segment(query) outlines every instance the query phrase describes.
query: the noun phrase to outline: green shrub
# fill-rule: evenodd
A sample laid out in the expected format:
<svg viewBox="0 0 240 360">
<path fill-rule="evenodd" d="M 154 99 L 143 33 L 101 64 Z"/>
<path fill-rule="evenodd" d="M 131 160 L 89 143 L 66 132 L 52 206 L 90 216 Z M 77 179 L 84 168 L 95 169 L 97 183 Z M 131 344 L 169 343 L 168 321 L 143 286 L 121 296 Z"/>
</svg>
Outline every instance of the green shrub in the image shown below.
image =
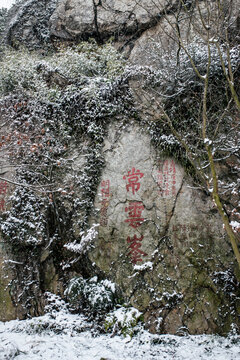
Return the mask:
<svg viewBox="0 0 240 360">
<path fill-rule="evenodd" d="M 106 332 L 112 331 L 113 334 L 118 334 L 118 335 L 122 334 L 124 337 L 128 336 L 132 337 L 137 330 L 138 332 L 140 323 L 143 321 L 142 315 L 143 314 L 136 309 L 137 308 L 129 307 L 122 307 L 115 310 L 113 311 L 106 316 L 104 327 Z"/>
<path fill-rule="evenodd" d="M 65 294 L 72 307 L 75 309 L 85 308 L 92 311 L 105 311 L 110 309 L 114 307 L 116 294 L 115 284 L 106 279 L 99 282 L 97 276 L 94 277 L 86 280 L 81 277 L 72 278 L 66 290 Z"/>
</svg>

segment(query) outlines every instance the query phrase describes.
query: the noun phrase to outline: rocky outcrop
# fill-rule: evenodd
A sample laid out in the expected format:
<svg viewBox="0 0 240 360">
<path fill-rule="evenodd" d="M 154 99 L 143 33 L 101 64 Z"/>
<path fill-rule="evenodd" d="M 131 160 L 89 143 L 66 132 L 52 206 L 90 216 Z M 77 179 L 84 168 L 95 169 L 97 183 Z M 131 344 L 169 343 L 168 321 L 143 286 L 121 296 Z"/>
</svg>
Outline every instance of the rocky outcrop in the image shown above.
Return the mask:
<svg viewBox="0 0 240 360">
<path fill-rule="evenodd" d="M 193 39 L 200 25 L 199 20 L 199 15 L 192 2 L 186 2 L 186 8 L 177 0 L 158 0 L 152 1 L 140 0 L 47 0 L 23 0 L 12 8 L 9 13 L 6 35 L 7 42 L 13 46 L 17 47 L 22 43 L 30 49 L 45 49 L 51 46 L 51 40 L 77 42 L 91 38 L 95 38 L 100 43 L 111 39 L 117 48 L 124 50 L 127 56 L 132 52 L 131 59 L 133 63 L 154 65 L 156 57 L 173 50 L 176 52 L 179 44 L 176 35 L 177 23 L 181 25 L 181 37 L 186 40 Z M 237 4 L 232 4 L 231 17 L 235 19 L 230 26 L 230 36 L 239 37 L 238 25 L 239 11 Z M 203 16 L 207 15 L 204 4 L 200 0 L 200 7 Z M 214 19 L 219 15 L 213 17 L 211 29 L 216 30 Z M 186 9 L 191 11 L 191 16 L 184 16 Z M 160 44 L 157 48 L 153 44 L 155 40 Z M 170 18 L 172 25 L 166 20 L 166 15 Z"/>
<path fill-rule="evenodd" d="M 77 277 L 88 284 L 97 275 L 103 283 L 105 278 L 116 284 L 124 304 L 133 306 L 143 313 L 145 325 L 151 332 L 181 334 L 215 333 L 226 334 L 233 324 L 239 325 L 239 273 L 234 262 L 233 253 L 217 211 L 209 195 L 196 185 L 181 163 L 170 150 L 178 143 L 167 127 L 152 129 L 150 122 L 159 120 L 159 108 L 147 100 L 150 117 L 141 106 L 146 105 L 140 84 L 121 70 L 116 78 L 108 77 L 105 67 L 110 71 L 112 62 L 116 66 L 116 59 L 109 57 L 110 48 L 103 50 L 106 56 L 103 60 L 95 42 L 92 49 L 77 47 L 75 61 L 80 67 L 69 79 L 60 72 L 60 66 L 49 67 L 45 59 L 34 68 L 45 82 L 44 87 L 52 90 L 53 103 L 48 96 L 41 102 L 21 101 L 12 104 L 15 118 L 15 126 L 26 126 L 24 137 L 15 138 L 23 146 L 26 139 L 29 159 L 39 165 L 46 158 L 51 160 L 45 169 L 37 167 L 36 184 L 51 180 L 42 190 L 43 202 L 35 188 L 20 186 L 8 206 L 13 208 L 5 214 L 7 197 L 11 192 L 8 183 L 0 178 L 0 214 L 3 225 L 0 252 L 0 301 L 7 306 L 7 311 L 0 307 L 1 320 L 42 314 L 44 310 L 44 294 L 49 291 L 65 297 L 67 285 L 71 279 Z M 8 42 L 16 47 L 22 42 L 33 48 L 43 49 L 50 47 L 51 40 L 77 42 L 94 37 L 100 44 L 113 37 L 116 48 L 127 49 L 131 63 L 156 66 L 164 72 L 161 62 L 167 48 L 171 59 L 173 49 L 177 60 L 179 43 L 174 26 L 176 17 L 181 15 L 178 1 L 113 0 L 85 0 L 42 1 L 31 0 L 22 2 L 13 10 L 8 29 Z M 182 33 L 183 39 L 192 39 L 193 33 L 188 18 L 180 19 L 184 24 Z M 153 136 L 169 145 L 167 153 L 153 145 Z M 173 79 L 170 87 L 175 91 L 175 56 L 169 72 Z M 226 202 L 230 209 L 237 207 L 238 199 L 237 194 L 234 203 Z M 186 104 L 185 111 L 189 105 L 187 96 L 178 101 Z M 170 105 L 175 108 L 174 119 L 181 105 Z M 151 69 L 147 68 L 145 76 L 151 78 Z M 34 106 L 41 107 L 41 111 L 32 113 Z M 28 215 L 27 221 L 21 223 L 24 212 Z M 172 97 L 171 88 L 164 98 Z M 169 23 L 164 18 L 165 13 L 169 14 Z M 29 131 L 28 118 L 33 122 Z M 161 102 L 161 90 L 156 99 Z M 186 115 L 184 110 L 178 125 Z M 46 153 L 42 152 L 43 144 L 47 147 Z M 58 97 L 62 102 L 56 106 Z M 188 88 L 188 77 L 184 85 Z M 52 184 L 53 175 L 57 181 Z M 151 117 L 150 111 L 156 115 Z"/>
<path fill-rule="evenodd" d="M 9 254 L 7 251 L 7 244 L 0 237 L 0 317 L 1 321 L 10 321 L 8 320 L 16 319 L 18 315 L 17 310 L 12 301 L 12 300 L 9 287 L 10 282 L 14 279 L 14 277 L 13 273 L 9 270 L 8 263 L 8 262 L 12 260 L 9 258 Z"/>
<path fill-rule="evenodd" d="M 125 304 L 130 304 L 143 313 L 145 325 L 151 332 L 179 334 L 219 333 L 226 334 L 230 329 L 232 323 L 238 324 L 238 284 L 232 265 L 232 251 L 223 229 L 221 221 L 210 198 L 194 186 L 191 179 L 178 161 L 159 152 L 152 146 L 150 136 L 132 119 L 122 128 L 111 123 L 104 142 L 103 153 L 105 164 L 95 198 L 90 225 L 98 224 L 97 231 L 89 244 L 80 241 L 75 258 L 72 251 L 76 245 L 65 247 L 63 243 L 55 244 L 55 249 L 40 243 L 35 250 L 31 247 L 20 248 L 13 256 L 6 243 L 2 243 L 1 254 L 2 267 L 0 296 L 5 307 L 0 310 L 1 320 L 8 320 L 17 316 L 22 319 L 27 315 L 38 315 L 43 312 L 46 290 L 64 296 L 64 291 L 71 277 L 100 275 L 100 279 L 105 277 L 115 283 Z M 84 157 L 75 155 L 74 168 L 84 167 Z M 80 211 L 73 230 L 77 237 L 81 229 L 77 226 L 80 215 Z M 73 206 L 67 202 L 63 205 L 70 210 Z M 74 202 L 79 200 L 80 193 L 76 193 Z M 70 241 L 65 238 L 65 244 Z"/>
<path fill-rule="evenodd" d="M 108 39 L 112 36 L 116 39 L 129 35 L 136 36 L 156 22 L 165 7 L 169 8 L 169 2 L 162 0 L 156 2 L 128 0 L 121 1 L 103 0 L 89 0 L 85 1 L 81 0 L 63 0 L 59 5 L 50 20 L 51 26 L 51 33 L 56 36 L 65 39 L 85 38 L 88 36 L 95 36 L 100 40 Z M 173 6 L 171 1 L 171 7 Z"/>
</svg>

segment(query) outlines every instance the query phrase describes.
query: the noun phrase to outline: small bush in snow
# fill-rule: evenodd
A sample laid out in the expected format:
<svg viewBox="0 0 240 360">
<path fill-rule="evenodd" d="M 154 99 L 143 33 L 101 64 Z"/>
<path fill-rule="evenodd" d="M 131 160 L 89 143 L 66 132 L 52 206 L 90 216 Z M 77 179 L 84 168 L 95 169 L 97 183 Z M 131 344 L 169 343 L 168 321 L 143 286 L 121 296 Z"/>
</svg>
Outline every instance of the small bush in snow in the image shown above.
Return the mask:
<svg viewBox="0 0 240 360">
<path fill-rule="evenodd" d="M 139 325 L 142 320 L 142 313 L 137 310 L 136 308 L 130 307 L 128 308 L 122 307 L 108 314 L 105 321 L 105 331 L 112 331 L 113 336 L 114 335 L 119 335 L 121 334 L 125 336 L 130 336 L 131 338 L 138 329 L 139 331 Z"/>
<path fill-rule="evenodd" d="M 95 311 L 105 311 L 110 309 L 114 306 L 115 300 L 115 294 L 116 290 L 115 288 L 115 284 L 106 279 L 98 282 L 97 276 L 87 280 L 80 277 L 73 278 L 70 282 L 65 294 L 73 308 L 78 310 L 84 307 L 90 310 Z"/>
</svg>

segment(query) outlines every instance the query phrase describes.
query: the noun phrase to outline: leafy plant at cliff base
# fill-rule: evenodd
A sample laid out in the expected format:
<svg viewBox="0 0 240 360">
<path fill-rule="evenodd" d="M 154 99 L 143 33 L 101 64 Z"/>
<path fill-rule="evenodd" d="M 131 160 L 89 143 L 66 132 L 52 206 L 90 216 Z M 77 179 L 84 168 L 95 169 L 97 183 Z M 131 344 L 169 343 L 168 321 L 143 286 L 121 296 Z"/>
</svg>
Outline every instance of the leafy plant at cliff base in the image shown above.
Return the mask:
<svg viewBox="0 0 240 360">
<path fill-rule="evenodd" d="M 132 336 L 138 332 L 141 328 L 141 324 L 143 320 L 143 318 L 142 313 L 137 310 L 136 308 L 130 307 L 123 307 L 123 306 L 114 310 L 108 314 L 105 320 L 104 326 L 106 332 L 112 331 L 112 335 L 121 334 L 125 336 L 123 337 L 130 336 L 132 339 Z"/>
<path fill-rule="evenodd" d="M 99 281 L 97 275 L 89 279 L 85 279 L 81 277 L 72 278 L 66 290 L 65 289 L 65 294 L 72 308 L 72 310 L 79 311 L 79 310 L 90 311 L 99 316 L 101 312 L 105 313 L 114 307 L 115 303 L 117 299 L 117 294 L 115 284 L 108 280 L 107 279 Z"/>
<path fill-rule="evenodd" d="M 33 52 L 5 49 L 0 66 L 1 123 L 0 162 L 1 168 L 0 181 L 6 181 L 19 188 L 10 201 L 15 205 L 2 215 L 1 228 L 3 234 L 13 246 L 17 245 L 34 249 L 36 244 L 46 247 L 55 254 L 58 269 L 64 256 L 63 245 L 67 242 L 76 244 L 80 242 L 82 232 L 89 228 L 89 221 L 102 167 L 104 163 L 101 152 L 109 121 L 121 115 L 121 122 L 131 114 L 132 97 L 128 89 L 127 81 L 122 75 L 126 63 L 110 44 L 99 47 L 94 43 L 83 43 L 71 48 L 60 49 L 57 53 L 45 57 Z M 30 219 L 29 209 L 33 206 L 33 196 L 38 204 L 39 218 Z M 10 180 L 4 177 L 4 173 L 9 167 L 9 162 L 15 171 L 15 179 Z M 75 165 L 75 160 L 82 158 L 80 167 Z M 23 229 L 19 224 L 24 224 Z"/>
<path fill-rule="evenodd" d="M 237 261 L 240 267 L 239 237 L 240 219 L 239 199 L 237 195 L 239 188 L 238 178 L 240 145 L 239 114 L 240 107 L 238 78 L 240 73 L 240 49 L 238 44 L 234 43 L 233 28 L 237 18 L 232 10 L 233 3 L 229 3 L 229 8 L 225 8 L 223 2 L 219 0 L 214 2 L 209 1 L 195 2 L 189 6 L 181 0 L 178 12 L 174 15 L 165 14 L 164 19 L 171 32 L 171 39 L 175 39 L 175 52 L 164 48 L 165 54 L 160 53 L 159 70 L 145 69 L 145 73 L 140 70 L 147 79 L 142 85 L 142 91 L 137 91 L 141 104 L 145 102 L 144 114 L 148 116 L 151 131 L 155 142 L 162 146 L 161 141 L 171 152 L 184 153 L 189 167 L 200 185 L 212 198 L 214 204 L 221 218 Z M 229 169 L 236 181 L 230 181 L 221 174 L 221 164 Z M 152 41 L 156 54 L 162 49 L 162 44 Z M 187 41 L 184 36 L 187 27 L 191 33 L 191 41 Z"/>
</svg>

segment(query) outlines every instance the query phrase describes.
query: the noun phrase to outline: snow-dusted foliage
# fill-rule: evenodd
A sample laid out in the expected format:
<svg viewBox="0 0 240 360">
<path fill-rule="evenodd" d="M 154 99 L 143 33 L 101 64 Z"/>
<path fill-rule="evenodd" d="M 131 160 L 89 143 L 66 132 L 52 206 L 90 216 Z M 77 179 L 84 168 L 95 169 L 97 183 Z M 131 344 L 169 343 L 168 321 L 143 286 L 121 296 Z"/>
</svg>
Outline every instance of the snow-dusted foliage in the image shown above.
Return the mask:
<svg viewBox="0 0 240 360">
<path fill-rule="evenodd" d="M 30 255 L 35 270 L 30 274 L 30 267 L 25 267 L 24 276 L 30 279 L 33 286 L 23 291 L 24 299 L 28 296 L 32 296 L 33 301 L 50 287 L 48 278 L 52 279 L 52 271 L 59 267 L 61 272 L 74 266 L 74 270 L 89 277 L 87 252 L 94 239 L 96 228 L 87 233 L 90 226 L 89 220 L 92 214 L 96 191 L 104 162 L 102 154 L 103 143 L 110 121 L 118 121 L 122 124 L 133 113 L 131 96 L 126 79 L 123 75 L 125 62 L 110 44 L 99 46 L 94 42 L 62 49 L 47 56 L 25 50 L 16 51 L 5 49 L 0 62 L 5 65 L 0 67 L 1 120 L 4 125 L 1 129 L 0 152 L 0 164 L 10 163 L 15 171 L 15 177 L 13 181 L 18 187 L 9 204 L 13 207 L 1 215 L 1 226 L 4 239 L 11 245 L 14 254 L 12 266 L 18 272 L 19 266 L 13 262 L 27 264 Z M 17 292 L 24 287 L 24 280 L 20 273 L 11 290 L 18 304 Z M 93 282 L 89 288 L 94 288 L 99 294 L 105 285 L 100 282 L 98 285 Z M 79 251 L 85 255 L 77 264 L 69 259 L 79 256 Z M 110 306 L 110 293 L 106 289 L 104 301 Z M 86 300 L 91 307 L 98 307 L 93 300 Z M 28 314 L 31 310 L 31 300 L 25 308 Z M 18 254 L 13 250 L 20 248 L 27 250 Z M 49 273 L 44 273 L 45 266 L 49 267 Z"/>
<path fill-rule="evenodd" d="M 11 210 L 7 211 L 5 215 L 5 221 L 1 225 L 1 229 L 5 237 L 12 243 L 18 244 L 37 245 L 43 243 L 45 239 L 46 235 L 46 219 L 43 214 L 44 203 L 43 203 L 42 199 L 35 194 L 30 190 L 23 187 L 22 188 L 18 187 L 13 194 L 10 199 L 12 205 Z"/>
<path fill-rule="evenodd" d="M 97 226 L 99 226 L 99 224 L 93 224 L 93 225 L 88 231 L 87 229 L 86 235 L 84 231 L 80 233 L 81 238 L 81 242 L 80 243 L 76 243 L 76 241 L 72 243 L 68 243 L 64 245 L 65 248 L 78 254 L 85 254 L 93 245 L 93 243 L 98 233 L 96 229 Z"/>
<path fill-rule="evenodd" d="M 6 33 L 5 35 L 7 43 L 12 46 L 18 48 L 19 45 L 23 43 L 30 49 L 37 49 L 43 46 L 46 48 L 52 48 L 50 41 L 49 20 L 59 0 L 16 0 L 13 7 L 12 7 L 9 12 L 10 13 L 9 20 L 6 27 Z M 28 25 L 28 31 L 26 31 L 26 22 Z"/>
<path fill-rule="evenodd" d="M 140 323 L 142 320 L 142 313 L 137 310 L 136 308 L 130 307 L 121 307 L 117 309 L 116 309 L 108 314 L 105 320 L 105 325 L 104 323 L 105 329 L 107 332 L 112 331 L 113 336 L 114 335 L 118 334 L 119 335 L 121 334 L 125 336 L 129 336 L 131 337 L 139 331 L 141 327 Z"/>
<path fill-rule="evenodd" d="M 7 14 L 7 9 L 5 8 L 0 8 L 0 46 L 1 44 L 4 32 L 6 20 Z"/>
<path fill-rule="evenodd" d="M 57 102 L 61 101 L 60 97 L 63 93 L 63 88 L 68 97 L 81 90 L 84 95 L 91 97 L 96 96 L 101 88 L 101 94 L 106 95 L 113 87 L 110 82 L 116 77 L 122 74 L 124 69 L 124 60 L 116 51 L 110 43 L 100 47 L 95 42 L 89 43 L 84 42 L 72 48 L 60 49 L 59 51 L 43 57 L 37 53 L 24 50 L 16 51 L 12 49 L 5 49 L 1 62 L 5 64 L 0 69 L 0 94 L 3 95 L 20 92 L 26 96 L 32 96 L 46 101 L 48 100 Z"/>
<path fill-rule="evenodd" d="M 116 289 L 115 284 L 108 280 L 107 279 L 99 281 L 96 275 L 92 278 L 88 279 L 79 278 L 81 277 L 71 279 L 65 294 L 73 307 L 78 310 L 84 308 L 85 310 L 89 309 L 95 312 L 101 311 L 105 311 L 111 309 L 115 305 L 116 295 Z"/>
<path fill-rule="evenodd" d="M 147 79 L 147 82 L 152 82 L 155 86 L 159 86 L 160 93 L 163 97 L 163 99 L 176 98 L 182 94 L 188 94 L 192 90 L 204 87 L 203 84 L 198 77 L 192 65 L 191 60 L 192 60 L 200 74 L 204 76 L 208 65 L 209 53 L 208 45 L 200 39 L 196 37 L 190 44 L 184 44 L 186 50 L 181 49 L 178 55 L 178 63 L 176 63 L 176 52 L 164 53 L 162 51 L 162 46 L 155 41 L 153 45 L 156 51 L 154 53 L 156 58 L 155 61 L 158 66 L 154 69 L 152 69 Z M 222 80 L 224 75 L 219 51 L 213 40 L 210 44 L 210 54 L 211 58 L 210 69 L 210 79 L 218 86 L 223 86 Z M 220 46 L 220 51 L 222 55 L 222 60 L 228 72 L 228 61 L 230 60 L 233 73 L 238 70 L 240 63 L 239 58 L 240 48 L 237 44 L 229 50 L 229 58 L 224 45 Z M 159 52 L 157 50 L 159 45 Z"/>
<path fill-rule="evenodd" d="M 240 148 L 239 138 L 240 134 L 238 112 L 230 87 L 231 83 L 239 97 L 240 49 L 239 44 L 220 43 L 214 37 L 207 42 L 197 36 L 189 43 L 183 42 L 184 50 L 181 46 L 178 53 L 164 51 L 162 43 L 152 40 L 153 51 L 151 55 L 154 59 L 154 67 L 132 67 L 127 69 L 127 75 L 141 86 L 141 90 L 136 89 L 136 96 L 139 102 L 139 108 L 154 143 L 160 151 L 169 155 L 173 155 L 181 161 L 187 171 L 196 176 L 196 168 L 208 177 L 210 169 L 208 155 L 206 149 L 206 144 L 210 145 L 215 163 L 222 163 L 229 170 L 227 174 L 231 174 L 231 180 L 226 176 L 226 172 L 219 173 L 219 190 L 224 200 L 228 199 L 226 203 L 231 202 L 230 198 L 236 199 L 236 195 L 239 191 L 239 184 L 237 177 Z M 203 99 L 206 75 L 208 82 L 206 90 L 206 138 L 203 137 Z M 234 214 L 233 221 L 239 221 L 239 203 L 235 199 L 233 205 L 227 205 L 229 214 Z M 166 119 L 166 114 L 170 120 L 171 127 Z M 227 81 L 227 77 L 232 77 L 231 82 Z M 191 166 L 195 162 L 195 169 Z"/>
<path fill-rule="evenodd" d="M 6 134 L 2 136 L 1 149 L 2 155 L 8 153 L 13 164 L 17 162 L 21 169 L 19 173 L 18 181 L 38 187 L 44 193 L 44 189 L 48 190 L 44 195 L 49 199 L 49 203 L 54 205 L 59 197 L 69 200 L 77 188 L 82 195 L 81 199 L 77 197 L 71 200 L 74 208 L 72 216 L 78 216 L 78 208 L 84 209 L 89 214 L 98 182 L 98 178 L 103 164 L 101 153 L 102 144 L 108 121 L 120 113 L 124 116 L 129 112 L 129 105 L 131 98 L 127 85 L 121 77 L 124 67 L 124 62 L 110 44 L 100 47 L 93 43 L 81 43 L 79 46 L 62 50 L 52 56 L 44 57 L 26 51 L 18 52 L 6 50 L 1 62 L 5 64 L 0 69 L 0 91 L 2 96 L 1 105 L 9 126 Z M 84 167 L 76 170 L 71 169 L 74 159 L 73 150 L 84 141 L 87 145 L 85 153 L 86 161 Z M 70 174 L 64 185 L 64 178 L 61 174 L 66 171 Z M 87 227 L 87 218 L 83 217 L 82 221 Z"/>
</svg>

